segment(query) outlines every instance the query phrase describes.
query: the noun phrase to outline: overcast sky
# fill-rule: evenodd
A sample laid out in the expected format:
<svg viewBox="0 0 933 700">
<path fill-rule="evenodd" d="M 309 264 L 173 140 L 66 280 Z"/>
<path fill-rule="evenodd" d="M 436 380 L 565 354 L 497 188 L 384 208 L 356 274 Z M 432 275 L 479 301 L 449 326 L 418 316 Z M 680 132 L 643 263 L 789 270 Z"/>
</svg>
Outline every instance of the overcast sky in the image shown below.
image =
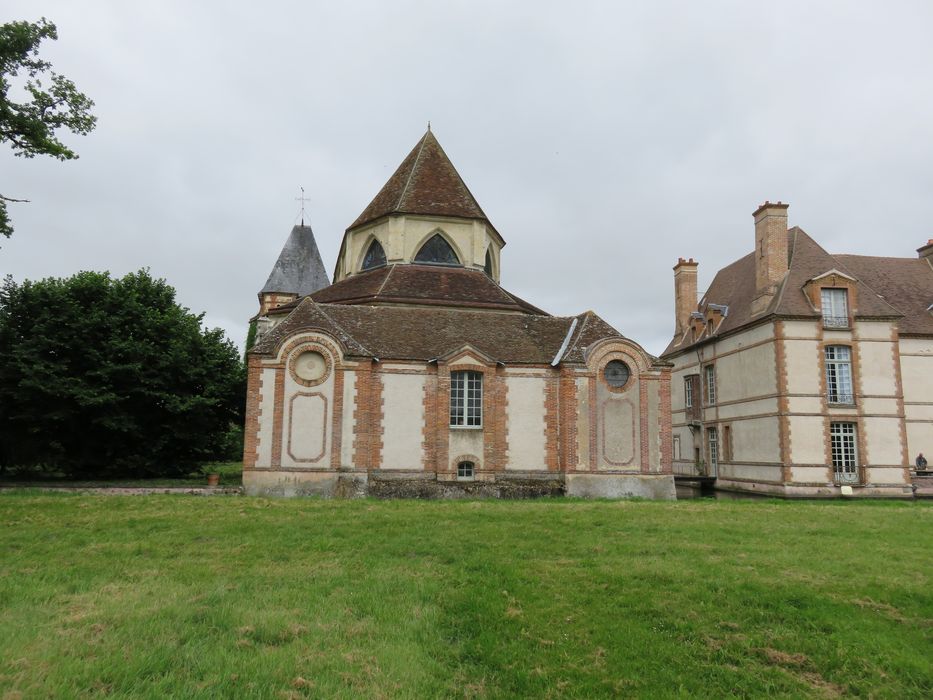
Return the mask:
<svg viewBox="0 0 933 700">
<path fill-rule="evenodd" d="M 0 22 L 46 17 L 58 25 L 59 40 L 42 46 L 42 55 L 96 102 L 97 130 L 87 137 L 63 136 L 82 156 L 76 162 L 17 158 L 0 145 L 0 193 L 33 201 L 10 206 L 16 234 L 0 241 L 0 275 L 34 279 L 92 269 L 121 275 L 145 266 L 177 288 L 179 301 L 242 344 L 260 290 L 298 214 L 298 186 L 310 197 L 308 215 L 328 271 L 333 269 L 342 235 L 422 135 L 428 122 L 481 206 L 508 243 L 501 261 L 503 287 L 556 315 L 593 310 L 654 354 L 662 351 L 673 331 L 672 266 L 679 256 L 698 258 L 701 293 L 718 269 L 754 248 L 752 211 L 766 199 L 790 202 L 789 217 L 831 252 L 912 257 L 933 231 L 933 2 L 841 2 L 402 2 L 173 2 L 5 0 Z"/>
</svg>

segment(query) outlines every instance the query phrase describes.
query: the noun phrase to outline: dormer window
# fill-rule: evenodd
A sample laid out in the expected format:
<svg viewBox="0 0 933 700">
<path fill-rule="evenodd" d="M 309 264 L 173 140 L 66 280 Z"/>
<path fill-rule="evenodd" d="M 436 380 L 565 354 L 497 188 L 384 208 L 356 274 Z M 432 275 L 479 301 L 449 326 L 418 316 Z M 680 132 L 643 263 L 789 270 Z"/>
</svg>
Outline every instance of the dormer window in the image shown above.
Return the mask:
<svg viewBox="0 0 933 700">
<path fill-rule="evenodd" d="M 460 266 L 461 262 L 448 241 L 439 233 L 433 236 L 421 247 L 414 260 L 416 262 L 432 264 Z"/>
<path fill-rule="evenodd" d="M 384 250 L 378 240 L 374 239 L 370 245 L 363 260 L 361 270 L 364 271 L 387 265 L 387 260 Z"/>
<path fill-rule="evenodd" d="M 821 288 L 821 309 L 824 328 L 849 328 L 848 305 L 848 298 L 847 289 L 843 288 Z"/>
</svg>

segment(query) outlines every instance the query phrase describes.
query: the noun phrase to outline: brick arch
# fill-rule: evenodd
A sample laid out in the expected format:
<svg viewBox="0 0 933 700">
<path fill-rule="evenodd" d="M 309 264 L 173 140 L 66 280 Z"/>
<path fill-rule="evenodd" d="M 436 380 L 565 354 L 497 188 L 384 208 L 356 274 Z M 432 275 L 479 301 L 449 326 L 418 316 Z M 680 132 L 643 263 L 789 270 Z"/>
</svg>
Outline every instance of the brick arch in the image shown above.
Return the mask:
<svg viewBox="0 0 933 700">
<path fill-rule="evenodd" d="M 613 359 L 628 359 L 627 363 L 634 370 L 633 374 L 640 374 L 646 372 L 651 367 L 651 362 L 647 353 L 637 344 L 625 338 L 608 338 L 598 342 L 589 348 L 586 354 L 586 363 L 591 370 L 598 370 L 608 362 L 607 355 L 613 355 Z"/>
<path fill-rule="evenodd" d="M 327 358 L 335 366 L 340 366 L 346 350 L 339 341 L 322 331 L 305 329 L 283 339 L 279 344 L 276 350 L 275 357 L 279 363 L 285 363 L 294 351 L 301 345 L 318 345 L 331 357 Z"/>
</svg>

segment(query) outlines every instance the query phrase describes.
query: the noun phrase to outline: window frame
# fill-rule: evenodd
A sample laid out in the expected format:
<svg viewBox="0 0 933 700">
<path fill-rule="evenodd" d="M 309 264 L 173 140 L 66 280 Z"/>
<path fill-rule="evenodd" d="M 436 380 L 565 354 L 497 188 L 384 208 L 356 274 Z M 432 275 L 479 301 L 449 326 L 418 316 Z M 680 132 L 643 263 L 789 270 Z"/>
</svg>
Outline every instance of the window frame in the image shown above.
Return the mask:
<svg viewBox="0 0 933 700">
<path fill-rule="evenodd" d="M 360 271 L 365 272 L 387 266 L 387 258 L 384 247 L 378 239 L 374 237 L 371 241 L 364 254 L 361 264 Z M 382 254 L 378 257 L 378 261 L 372 264 L 367 264 L 371 254 L 377 250 Z"/>
<path fill-rule="evenodd" d="M 850 327 L 849 315 L 848 288 L 842 287 L 821 287 L 820 292 L 821 315 L 824 328 L 839 329 L 846 329 Z"/>
<path fill-rule="evenodd" d="M 831 421 L 829 430 L 831 461 L 834 482 L 841 484 L 856 484 L 860 482 L 860 474 L 858 444 L 858 424 L 851 421 Z"/>
<path fill-rule="evenodd" d="M 457 463 L 457 480 L 467 481 L 471 481 L 475 479 L 475 474 L 476 470 L 475 463 L 469 460 L 464 460 Z M 467 464 L 468 466 L 468 474 L 467 471 Z"/>
<path fill-rule="evenodd" d="M 826 385 L 826 399 L 829 404 L 844 406 L 855 406 L 854 379 L 852 357 L 852 348 L 848 345 L 833 344 L 824 346 L 824 374 Z M 845 357 L 838 357 L 839 352 L 844 351 Z"/>
<path fill-rule="evenodd" d="M 483 429 L 483 393 L 484 373 L 476 370 L 454 370 L 450 374 L 449 427 L 453 429 Z"/>
<path fill-rule="evenodd" d="M 707 428 L 706 432 L 707 436 L 707 458 L 708 462 L 707 475 L 716 476 L 718 472 L 718 468 L 720 461 L 720 453 L 718 429 L 714 426 Z"/>
<path fill-rule="evenodd" d="M 684 376 L 684 404 L 686 409 L 692 409 L 694 406 L 693 386 L 692 375 Z"/>
<path fill-rule="evenodd" d="M 715 405 L 717 400 L 716 379 L 715 365 L 711 363 L 704 366 L 703 373 L 703 384 L 705 403 L 708 407 Z"/>
<path fill-rule="evenodd" d="M 453 244 L 441 231 L 437 230 L 427 237 L 419 247 L 411 261 L 416 264 L 433 265 L 448 267 L 463 267 L 463 263 Z M 449 251 L 455 262 L 450 262 L 434 259 L 419 259 L 422 254 L 428 246 L 432 245 L 437 238 L 443 243 Z"/>
</svg>

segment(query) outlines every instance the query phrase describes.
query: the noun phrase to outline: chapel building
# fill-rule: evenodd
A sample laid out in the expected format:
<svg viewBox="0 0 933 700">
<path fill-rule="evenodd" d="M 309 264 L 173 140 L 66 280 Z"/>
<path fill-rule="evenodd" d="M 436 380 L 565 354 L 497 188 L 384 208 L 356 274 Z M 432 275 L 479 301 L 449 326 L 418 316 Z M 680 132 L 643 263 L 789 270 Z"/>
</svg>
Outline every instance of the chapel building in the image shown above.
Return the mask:
<svg viewBox="0 0 933 700">
<path fill-rule="evenodd" d="M 675 333 L 662 357 L 674 364 L 672 391 L 674 472 L 679 475 L 713 478 L 717 489 L 791 497 L 912 497 L 910 466 L 916 454 L 933 449 L 933 240 L 919 249 L 917 258 L 830 255 L 800 227 L 788 228 L 787 204 L 766 202 L 754 212 L 754 251 L 720 270 L 702 299 L 697 303 L 697 261 L 680 259 L 674 268 Z"/>
<path fill-rule="evenodd" d="M 243 483 L 248 494 L 455 497 L 465 495 L 515 496 L 556 495 L 673 498 L 670 423 L 670 365 L 650 355 L 591 311 L 570 317 L 553 317 L 499 285 L 505 240 L 480 207 L 429 129 L 373 200 L 344 233 L 331 285 L 304 268 L 277 276 L 275 270 L 260 295 L 257 342 L 249 352 Z"/>
</svg>

